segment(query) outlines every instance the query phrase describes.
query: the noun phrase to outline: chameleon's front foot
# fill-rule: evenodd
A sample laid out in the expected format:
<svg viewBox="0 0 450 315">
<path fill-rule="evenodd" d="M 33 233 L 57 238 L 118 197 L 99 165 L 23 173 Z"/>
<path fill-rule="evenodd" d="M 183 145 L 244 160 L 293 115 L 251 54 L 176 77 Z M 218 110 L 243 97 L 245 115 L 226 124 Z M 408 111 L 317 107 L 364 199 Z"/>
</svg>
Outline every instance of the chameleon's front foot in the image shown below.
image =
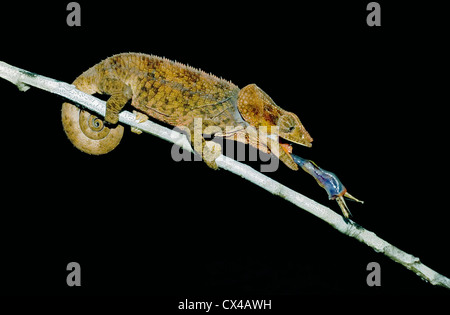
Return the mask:
<svg viewBox="0 0 450 315">
<path fill-rule="evenodd" d="M 221 146 L 217 143 L 210 141 L 205 141 L 202 150 L 202 156 L 203 160 L 207 165 L 209 167 L 217 171 L 218 167 L 218 166 L 215 160 L 220 156 L 221 152 Z"/>
<path fill-rule="evenodd" d="M 222 149 L 221 145 L 217 143 L 210 140 L 206 141 L 202 133 L 196 133 L 195 130 L 203 130 L 203 126 L 201 124 L 201 120 L 194 120 L 193 125 L 191 125 L 189 129 L 191 130 L 190 135 L 190 140 L 192 147 L 196 153 L 200 155 L 207 166 L 215 170 L 219 169 L 215 160 L 220 156 Z"/>
</svg>

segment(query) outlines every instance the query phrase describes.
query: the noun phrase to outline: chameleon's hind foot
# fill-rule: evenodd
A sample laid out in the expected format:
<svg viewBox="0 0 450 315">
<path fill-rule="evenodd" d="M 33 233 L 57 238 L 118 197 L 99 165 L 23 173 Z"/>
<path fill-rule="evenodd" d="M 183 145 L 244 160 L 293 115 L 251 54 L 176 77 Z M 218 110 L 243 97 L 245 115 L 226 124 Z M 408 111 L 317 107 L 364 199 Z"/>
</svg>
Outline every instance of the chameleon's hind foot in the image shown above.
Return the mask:
<svg viewBox="0 0 450 315">
<path fill-rule="evenodd" d="M 142 113 L 135 110 L 133 110 L 133 114 L 137 115 L 136 116 L 136 120 L 138 123 L 142 123 L 148 120 L 149 118 L 148 116 Z M 138 134 L 142 134 L 142 130 L 139 129 L 135 127 L 131 127 L 131 131 L 134 133 Z"/>
</svg>

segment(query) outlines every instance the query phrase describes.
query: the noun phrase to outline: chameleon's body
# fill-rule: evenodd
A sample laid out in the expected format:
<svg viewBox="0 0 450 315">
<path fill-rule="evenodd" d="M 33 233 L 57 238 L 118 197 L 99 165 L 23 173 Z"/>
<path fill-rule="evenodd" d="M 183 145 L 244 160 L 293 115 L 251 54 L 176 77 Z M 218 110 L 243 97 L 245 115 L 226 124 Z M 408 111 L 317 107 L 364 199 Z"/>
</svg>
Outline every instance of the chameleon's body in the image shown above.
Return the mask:
<svg viewBox="0 0 450 315">
<path fill-rule="evenodd" d="M 128 101 L 140 112 L 174 126 L 188 128 L 194 149 L 201 154 L 208 166 L 216 168 L 214 160 L 220 153 L 218 146 L 209 146 L 203 136 L 194 136 L 194 127 L 200 127 L 203 134 L 209 134 L 247 143 L 263 151 L 274 154 L 290 168 L 295 170 L 299 168 L 288 152 L 277 143 L 277 149 L 273 148 L 266 137 L 261 137 L 261 133 L 248 133 L 248 128 L 264 126 L 269 127 L 278 126 L 278 135 L 290 141 L 307 146 L 311 146 L 311 138 L 296 115 L 280 108 L 261 90 L 256 85 L 252 84 L 240 89 L 230 82 L 191 67 L 159 57 L 135 53 L 124 53 L 107 58 L 83 73 L 72 83 L 79 89 L 90 94 L 98 93 L 112 95 L 107 102 L 105 121 L 115 125 L 118 121 L 118 114 Z M 64 103 L 62 113 L 63 124 L 67 135 L 77 148 L 90 154 L 103 154 L 109 152 L 119 143 L 123 133 L 123 127 L 119 125 L 112 130 L 104 126 L 102 121 L 70 104 Z M 200 126 L 199 122 L 196 118 L 202 118 Z"/>
</svg>

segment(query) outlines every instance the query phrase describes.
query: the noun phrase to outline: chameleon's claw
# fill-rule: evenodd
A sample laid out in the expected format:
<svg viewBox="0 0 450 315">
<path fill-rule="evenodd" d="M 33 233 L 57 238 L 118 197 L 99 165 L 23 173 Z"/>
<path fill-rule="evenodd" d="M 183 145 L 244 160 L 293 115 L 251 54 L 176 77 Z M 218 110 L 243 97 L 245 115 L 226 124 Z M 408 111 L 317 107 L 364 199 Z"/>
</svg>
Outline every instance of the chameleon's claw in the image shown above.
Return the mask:
<svg viewBox="0 0 450 315">
<path fill-rule="evenodd" d="M 132 132 L 139 135 L 142 134 L 142 130 L 139 129 L 135 127 L 131 127 L 131 132 Z"/>
<path fill-rule="evenodd" d="M 133 114 L 137 115 L 136 116 L 136 120 L 138 123 L 142 123 L 148 120 L 149 118 L 148 116 L 142 113 L 135 110 L 133 110 Z"/>
</svg>

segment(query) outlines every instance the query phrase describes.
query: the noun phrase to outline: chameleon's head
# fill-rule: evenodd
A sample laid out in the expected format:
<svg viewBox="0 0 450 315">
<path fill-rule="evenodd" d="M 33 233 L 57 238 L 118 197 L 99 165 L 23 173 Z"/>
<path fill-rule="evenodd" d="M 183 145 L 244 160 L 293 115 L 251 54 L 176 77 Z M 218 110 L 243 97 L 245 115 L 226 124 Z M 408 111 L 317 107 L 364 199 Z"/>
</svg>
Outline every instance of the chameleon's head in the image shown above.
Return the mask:
<svg viewBox="0 0 450 315">
<path fill-rule="evenodd" d="M 279 136 L 291 142 L 309 147 L 312 147 L 311 143 L 313 140 L 302 124 L 297 116 L 293 113 L 284 110 L 279 107 L 275 103 L 267 94 L 254 84 L 250 84 L 240 90 L 238 98 L 238 109 L 244 120 L 254 127 L 266 126 L 269 128 L 273 126 L 278 126 L 278 136 Z M 268 130 L 269 134 L 272 130 Z"/>
</svg>

